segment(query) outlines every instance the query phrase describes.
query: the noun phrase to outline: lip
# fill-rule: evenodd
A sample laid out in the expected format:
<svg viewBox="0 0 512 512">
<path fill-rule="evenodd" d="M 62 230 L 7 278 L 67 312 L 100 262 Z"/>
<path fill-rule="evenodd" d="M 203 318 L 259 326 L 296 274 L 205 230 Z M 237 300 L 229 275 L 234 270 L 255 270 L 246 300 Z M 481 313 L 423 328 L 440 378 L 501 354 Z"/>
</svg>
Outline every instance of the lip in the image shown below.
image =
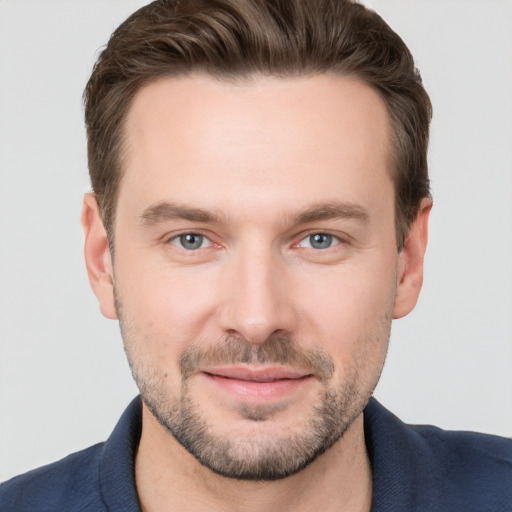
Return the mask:
<svg viewBox="0 0 512 512">
<path fill-rule="evenodd" d="M 299 371 L 282 367 L 251 368 L 245 367 L 216 367 L 202 369 L 202 373 L 208 380 L 212 384 L 222 392 L 232 395 L 236 398 L 246 401 L 266 402 L 282 399 L 300 388 L 313 379 L 312 375 Z"/>
<path fill-rule="evenodd" d="M 286 379 L 299 379 L 307 376 L 304 372 L 282 367 L 269 367 L 259 368 L 237 367 L 215 367 L 217 368 L 203 369 L 202 371 L 211 375 L 225 378 L 245 381 L 262 382 L 268 382 Z"/>
</svg>

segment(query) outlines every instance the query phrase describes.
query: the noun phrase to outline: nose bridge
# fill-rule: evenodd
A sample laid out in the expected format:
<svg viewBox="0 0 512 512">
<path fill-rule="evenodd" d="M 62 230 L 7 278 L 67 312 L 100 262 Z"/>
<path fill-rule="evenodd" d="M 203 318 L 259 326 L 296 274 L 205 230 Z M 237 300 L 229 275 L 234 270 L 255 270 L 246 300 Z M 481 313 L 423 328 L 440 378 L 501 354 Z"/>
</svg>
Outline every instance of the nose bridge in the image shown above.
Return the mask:
<svg viewBox="0 0 512 512">
<path fill-rule="evenodd" d="M 242 244 L 232 257 L 229 274 L 225 279 L 226 293 L 226 298 L 221 315 L 223 331 L 243 337 L 247 341 L 254 344 L 262 343 L 273 333 L 286 333 L 292 330 L 294 325 L 294 316 L 290 298 L 286 298 L 286 274 L 283 263 L 270 244 L 257 243 Z"/>
</svg>

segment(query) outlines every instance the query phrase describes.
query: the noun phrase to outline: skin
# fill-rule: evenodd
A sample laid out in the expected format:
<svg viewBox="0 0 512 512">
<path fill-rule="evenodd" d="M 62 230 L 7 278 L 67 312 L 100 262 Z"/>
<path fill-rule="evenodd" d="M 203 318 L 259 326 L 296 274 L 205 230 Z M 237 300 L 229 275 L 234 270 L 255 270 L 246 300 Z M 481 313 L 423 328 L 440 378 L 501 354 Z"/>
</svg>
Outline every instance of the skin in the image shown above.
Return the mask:
<svg viewBox="0 0 512 512">
<path fill-rule="evenodd" d="M 233 84 L 201 75 L 162 79 L 139 90 L 128 114 L 125 135 L 127 157 L 117 205 L 113 263 L 95 197 L 86 194 L 82 220 L 86 236 L 85 255 L 91 284 L 106 318 L 121 318 L 125 345 L 136 379 L 149 383 L 150 392 L 168 406 L 175 406 L 184 395 L 195 405 L 213 435 L 238 442 L 238 456 L 255 457 L 251 445 L 269 449 L 273 442 L 305 431 L 324 391 L 338 391 L 343 398 L 348 389 L 355 390 L 346 411 L 345 433 L 335 444 L 295 475 L 272 481 L 243 481 L 221 476 L 204 467 L 169 434 L 145 404 L 143 408 L 143 431 L 136 459 L 136 483 L 143 511 L 167 510 L 333 510 L 370 511 L 371 502 L 371 470 L 364 442 L 362 410 L 379 379 L 387 348 L 391 319 L 403 317 L 413 309 L 421 287 L 430 200 L 424 199 L 401 252 L 397 253 L 394 226 L 394 192 L 388 169 L 390 148 L 388 115 L 382 99 L 371 87 L 353 78 L 329 75 L 284 79 L 256 76 Z M 233 337 L 256 349 L 278 335 L 305 352 L 320 351 L 332 362 L 332 373 L 324 379 L 315 371 L 283 391 L 284 378 L 259 384 L 242 379 L 212 378 L 219 366 L 194 368 L 185 389 L 179 367 L 180 357 L 194 346 L 207 351 Z M 198 250 L 184 249 L 180 236 L 188 233 L 205 236 Z M 312 247 L 311 234 L 331 234 L 331 244 L 324 248 Z M 254 371 L 283 365 L 253 363 L 224 365 Z"/>
</svg>

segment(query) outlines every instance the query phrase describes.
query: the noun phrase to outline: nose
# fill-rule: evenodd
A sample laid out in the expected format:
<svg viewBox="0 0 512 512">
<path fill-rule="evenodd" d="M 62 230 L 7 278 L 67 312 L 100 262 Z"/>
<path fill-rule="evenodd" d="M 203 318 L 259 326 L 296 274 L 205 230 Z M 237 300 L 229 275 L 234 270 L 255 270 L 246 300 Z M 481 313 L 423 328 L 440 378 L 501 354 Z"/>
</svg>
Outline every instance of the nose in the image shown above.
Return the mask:
<svg viewBox="0 0 512 512">
<path fill-rule="evenodd" d="M 259 247 L 239 252 L 233 258 L 223 277 L 222 292 L 223 299 L 219 314 L 220 328 L 228 335 L 240 337 L 252 344 L 261 344 L 272 335 L 288 335 L 296 328 L 297 316 L 293 306 L 293 291 L 289 285 L 289 278 L 285 263 L 281 261 L 278 255 L 273 254 L 272 250 Z"/>
</svg>

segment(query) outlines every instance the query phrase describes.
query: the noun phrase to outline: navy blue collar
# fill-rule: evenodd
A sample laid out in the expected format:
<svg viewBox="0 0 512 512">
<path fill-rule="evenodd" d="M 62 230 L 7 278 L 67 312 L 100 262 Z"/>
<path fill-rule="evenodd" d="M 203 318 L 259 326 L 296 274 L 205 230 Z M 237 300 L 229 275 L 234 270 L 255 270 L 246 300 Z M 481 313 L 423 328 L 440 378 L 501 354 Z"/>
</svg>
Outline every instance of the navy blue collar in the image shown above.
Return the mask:
<svg viewBox="0 0 512 512">
<path fill-rule="evenodd" d="M 365 434 L 367 447 L 373 471 L 373 503 L 372 512 L 383 510 L 397 512 L 401 511 L 408 512 L 415 509 L 413 489 L 418 489 L 414 482 L 419 479 L 426 485 L 421 485 L 427 493 L 435 487 L 425 482 L 425 478 L 432 480 L 432 476 L 422 470 L 418 475 L 417 464 L 404 464 L 404 460 L 420 456 L 411 450 L 410 429 L 372 398 L 366 407 L 364 413 Z M 99 477 L 102 497 L 111 512 L 140 512 L 135 484 L 134 463 L 142 428 L 142 409 L 141 400 L 138 396 L 130 404 L 123 414 L 113 432 L 104 446 L 101 460 Z M 402 425 L 406 428 L 406 433 L 401 430 Z M 421 444 L 421 439 L 416 439 L 416 443 Z"/>
<path fill-rule="evenodd" d="M 142 431 L 142 404 L 140 396 L 132 401 L 124 412 L 114 430 L 104 446 L 99 469 L 99 479 L 102 498 L 110 512 L 140 512 L 140 508 L 135 483 L 134 462 Z"/>
<path fill-rule="evenodd" d="M 388 511 L 399 512 L 408 512 L 417 510 L 445 510 L 443 505 L 436 509 L 435 504 L 437 500 L 435 495 L 437 487 L 435 483 L 435 477 L 428 468 L 434 469 L 435 465 L 429 465 L 425 457 L 428 451 L 424 445 L 425 441 L 420 434 L 411 427 L 405 424 L 394 415 L 378 403 L 375 399 L 371 398 L 364 411 L 364 424 L 366 445 L 372 468 L 373 478 L 373 501 L 372 512 Z M 419 507 L 418 499 L 428 507 L 424 508 Z"/>
</svg>

